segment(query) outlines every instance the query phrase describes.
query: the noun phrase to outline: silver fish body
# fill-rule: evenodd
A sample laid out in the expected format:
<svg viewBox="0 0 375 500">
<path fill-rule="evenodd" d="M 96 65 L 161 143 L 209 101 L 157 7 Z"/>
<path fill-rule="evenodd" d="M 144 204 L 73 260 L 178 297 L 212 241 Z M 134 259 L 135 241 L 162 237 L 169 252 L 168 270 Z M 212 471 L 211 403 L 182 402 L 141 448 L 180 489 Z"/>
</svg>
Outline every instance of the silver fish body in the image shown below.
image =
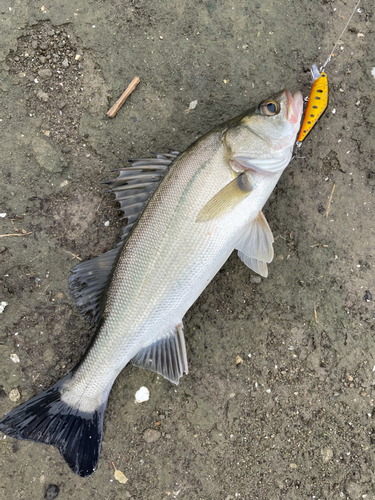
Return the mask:
<svg viewBox="0 0 375 500">
<path fill-rule="evenodd" d="M 302 97 L 299 92 L 293 96 L 287 91 L 283 91 L 248 112 L 212 130 L 175 158 L 149 199 L 137 190 L 147 185 L 155 172 L 146 162 L 135 163 L 134 176 L 124 171 L 124 181 L 112 183 L 113 191 L 129 210 L 132 227 L 116 253 L 76 267 L 71 278 L 71 286 L 84 315 L 95 309 L 100 325 L 96 339 L 81 363 L 73 372 L 46 391 L 15 409 L 0 422 L 0 430 L 15 437 L 51 443 L 58 447 L 73 471 L 85 477 L 95 470 L 99 456 L 103 421 L 107 399 L 114 380 L 128 362 L 153 370 L 175 383 L 188 370 L 182 322 L 183 316 L 221 267 L 235 248 L 246 265 L 263 275 L 267 276 L 267 264 L 273 257 L 272 234 L 261 211 L 284 169 L 290 161 L 302 112 Z M 108 278 L 109 283 L 103 307 L 99 308 L 99 296 L 105 288 L 95 274 Z M 33 420 L 32 415 L 41 404 L 48 406 L 45 415 Z M 56 403 L 49 403 L 52 399 L 58 401 L 60 413 L 65 415 L 60 423 Z M 139 172 L 145 164 L 145 172 Z"/>
</svg>

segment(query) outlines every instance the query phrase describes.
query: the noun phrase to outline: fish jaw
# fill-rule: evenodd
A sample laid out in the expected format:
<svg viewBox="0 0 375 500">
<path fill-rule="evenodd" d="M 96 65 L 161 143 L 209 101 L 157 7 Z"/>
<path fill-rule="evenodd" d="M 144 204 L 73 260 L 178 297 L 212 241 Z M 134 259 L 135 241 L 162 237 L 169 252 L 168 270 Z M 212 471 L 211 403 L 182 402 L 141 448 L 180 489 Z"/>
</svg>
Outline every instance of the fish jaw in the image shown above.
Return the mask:
<svg viewBox="0 0 375 500">
<path fill-rule="evenodd" d="M 300 91 L 295 92 L 293 96 L 289 90 L 285 89 L 280 93 L 285 103 L 285 110 L 282 110 L 284 126 L 280 128 L 280 135 L 277 139 L 276 136 L 274 142 L 272 145 L 272 150 L 277 151 L 283 150 L 286 148 L 292 150 L 296 141 L 296 137 L 299 130 L 303 111 L 303 97 Z"/>
<path fill-rule="evenodd" d="M 302 93 L 298 90 L 293 96 L 287 89 L 283 89 L 286 95 L 288 100 L 287 115 L 287 120 L 292 124 L 297 124 L 299 125 L 302 114 L 303 106 L 303 98 Z"/>
</svg>

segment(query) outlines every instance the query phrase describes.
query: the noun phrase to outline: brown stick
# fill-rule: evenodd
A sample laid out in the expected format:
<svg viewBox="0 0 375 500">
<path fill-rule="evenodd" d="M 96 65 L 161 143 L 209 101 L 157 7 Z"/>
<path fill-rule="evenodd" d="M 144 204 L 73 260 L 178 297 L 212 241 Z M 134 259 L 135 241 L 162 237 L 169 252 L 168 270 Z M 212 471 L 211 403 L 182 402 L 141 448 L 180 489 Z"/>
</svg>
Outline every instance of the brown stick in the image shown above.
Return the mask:
<svg viewBox="0 0 375 500">
<path fill-rule="evenodd" d="M 332 189 L 328 204 L 325 215 L 325 217 L 329 217 L 328 216 L 330 209 L 331 204 L 333 195 L 335 189 L 335 185 L 334 183 Z"/>
<path fill-rule="evenodd" d="M 107 114 L 110 118 L 114 118 L 119 110 L 122 106 L 128 97 L 134 90 L 140 81 L 139 77 L 135 77 L 121 96 L 118 100 L 111 108 L 107 113 Z"/>
<path fill-rule="evenodd" d="M 27 232 L 20 234 L 21 233 L 7 234 L 0 235 L 0 238 L 4 237 L 13 236 L 25 236 L 33 233 L 31 232 Z"/>
<path fill-rule="evenodd" d="M 78 255 L 74 254 L 73 253 L 66 250 L 64 250 L 64 252 L 69 254 L 72 255 L 72 256 L 80 261 L 82 261 L 82 257 L 81 259 Z"/>
</svg>

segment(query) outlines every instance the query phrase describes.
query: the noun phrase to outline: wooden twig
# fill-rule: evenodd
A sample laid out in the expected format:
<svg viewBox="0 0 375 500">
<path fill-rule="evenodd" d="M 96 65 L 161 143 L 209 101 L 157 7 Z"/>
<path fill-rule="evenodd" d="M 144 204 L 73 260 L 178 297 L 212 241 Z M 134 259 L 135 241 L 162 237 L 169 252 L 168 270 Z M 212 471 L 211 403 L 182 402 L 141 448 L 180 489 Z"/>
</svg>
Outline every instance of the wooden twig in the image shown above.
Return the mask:
<svg viewBox="0 0 375 500">
<path fill-rule="evenodd" d="M 110 118 L 114 118 L 119 110 L 122 106 L 128 97 L 134 90 L 140 81 L 139 77 L 135 77 L 121 96 L 118 100 L 111 108 L 107 113 L 107 114 Z"/>
<path fill-rule="evenodd" d="M 69 251 L 65 250 L 63 250 L 64 252 L 69 254 L 73 256 L 75 258 L 80 261 L 82 261 L 82 258 L 81 258 L 77 255 Z"/>
<path fill-rule="evenodd" d="M 314 311 L 315 321 L 318 325 L 319 322 L 317 313 L 316 308 L 317 307 L 314 307 Z"/>
<path fill-rule="evenodd" d="M 332 189 L 328 204 L 325 215 L 325 217 L 329 217 L 328 216 L 330 209 L 331 204 L 333 195 L 335 189 L 335 185 L 334 183 Z"/>
<path fill-rule="evenodd" d="M 33 233 L 31 232 L 26 232 L 24 233 L 18 233 L 6 234 L 0 235 L 0 238 L 4 237 L 19 236 L 25 236 Z"/>
</svg>

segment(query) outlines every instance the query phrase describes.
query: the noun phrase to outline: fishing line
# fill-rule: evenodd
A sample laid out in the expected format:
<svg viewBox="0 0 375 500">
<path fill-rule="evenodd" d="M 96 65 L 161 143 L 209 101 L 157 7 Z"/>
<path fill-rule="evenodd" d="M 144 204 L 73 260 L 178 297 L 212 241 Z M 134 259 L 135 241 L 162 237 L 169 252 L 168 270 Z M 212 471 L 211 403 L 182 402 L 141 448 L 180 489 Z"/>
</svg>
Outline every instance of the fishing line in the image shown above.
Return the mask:
<svg viewBox="0 0 375 500">
<path fill-rule="evenodd" d="M 303 123 L 298 138 L 297 147 L 301 146 L 302 142 L 324 112 L 328 104 L 328 94 L 329 90 L 327 74 L 323 70 L 330 61 L 339 43 L 360 3 L 360 0 L 358 0 L 342 32 L 336 42 L 329 56 L 323 65 L 318 69 L 316 65 L 313 65 L 311 69 L 311 74 L 313 83 L 308 102 Z"/>
<path fill-rule="evenodd" d="M 358 0 L 358 1 L 351 14 L 348 21 L 345 26 L 342 32 L 336 42 L 328 58 L 325 62 L 320 68 L 320 73 L 324 70 L 325 66 L 330 62 L 336 48 L 339 43 L 341 38 L 344 34 L 348 27 L 352 18 L 360 3 L 360 0 Z"/>
</svg>

